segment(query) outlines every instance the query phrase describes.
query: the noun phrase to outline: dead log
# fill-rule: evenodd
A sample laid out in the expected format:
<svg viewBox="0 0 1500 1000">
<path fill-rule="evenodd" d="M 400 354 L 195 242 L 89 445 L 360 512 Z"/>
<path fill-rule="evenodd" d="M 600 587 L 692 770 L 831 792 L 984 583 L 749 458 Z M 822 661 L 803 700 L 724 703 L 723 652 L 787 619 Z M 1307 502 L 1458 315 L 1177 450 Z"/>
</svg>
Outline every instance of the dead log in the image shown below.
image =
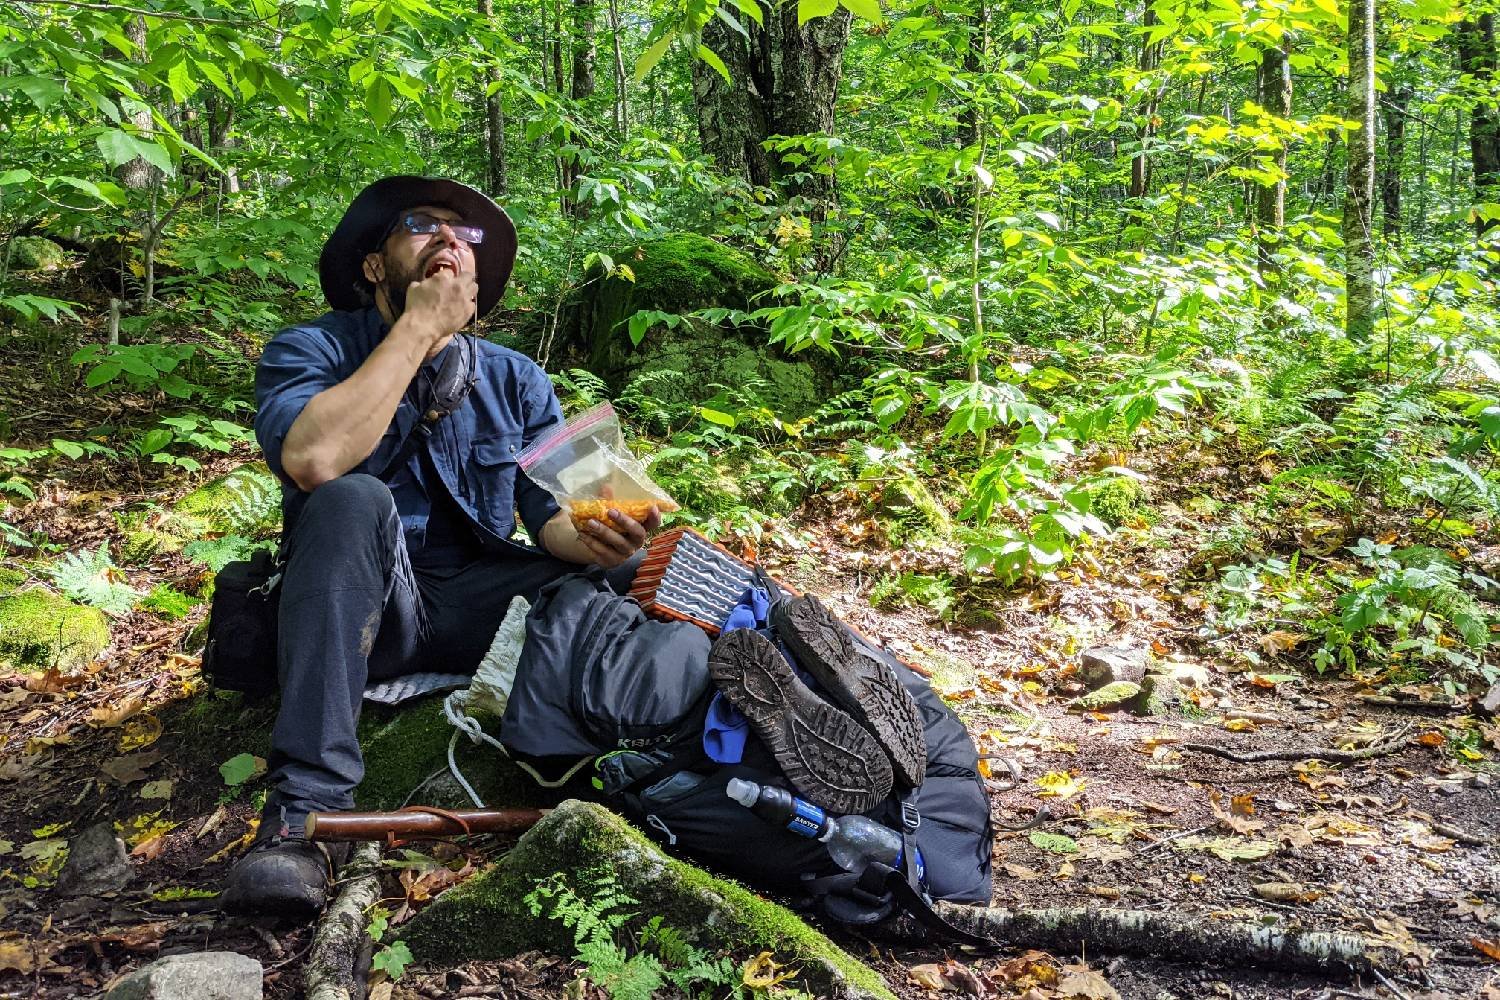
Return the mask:
<svg viewBox="0 0 1500 1000">
<path fill-rule="evenodd" d="M 1252 964 L 1285 969 L 1339 973 L 1348 975 L 1398 971 L 1405 958 L 1397 948 L 1353 934 L 1305 930 L 1299 927 L 1214 919 L 1201 914 L 1115 909 L 1043 909 L 1015 911 L 939 903 L 936 910 L 946 919 L 965 930 L 990 937 L 1010 946 L 1060 952 L 1115 953 L 1158 956 L 1165 959 L 1230 966 Z"/>
<path fill-rule="evenodd" d="M 361 949 L 369 939 L 366 933 L 366 913 L 381 898 L 376 870 L 380 855 L 380 848 L 374 843 L 361 843 L 356 847 L 350 861 L 340 873 L 363 873 L 342 882 L 335 900 L 320 920 L 303 972 L 306 1000 L 353 1000 L 364 996 L 364 987 L 356 981 L 355 966 Z"/>
<path fill-rule="evenodd" d="M 1412 726 L 1406 726 L 1391 737 L 1361 749 L 1351 750 L 1328 748 L 1315 748 L 1238 752 L 1211 744 L 1191 743 L 1177 743 L 1173 749 L 1210 754 L 1237 763 L 1251 763 L 1282 760 L 1293 761 L 1316 759 L 1332 763 L 1344 763 L 1358 761 L 1400 752 L 1408 746 Z"/>
</svg>

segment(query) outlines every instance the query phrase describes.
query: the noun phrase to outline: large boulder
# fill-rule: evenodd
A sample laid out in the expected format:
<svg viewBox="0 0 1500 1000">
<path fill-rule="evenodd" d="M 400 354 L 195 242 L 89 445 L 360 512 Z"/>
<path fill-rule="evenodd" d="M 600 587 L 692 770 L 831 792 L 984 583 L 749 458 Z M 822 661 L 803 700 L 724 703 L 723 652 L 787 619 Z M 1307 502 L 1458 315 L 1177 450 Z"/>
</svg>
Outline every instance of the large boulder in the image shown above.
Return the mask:
<svg viewBox="0 0 1500 1000">
<path fill-rule="evenodd" d="M 658 323 L 637 346 L 631 342 L 626 321 L 641 310 L 680 314 L 711 307 L 750 310 L 753 297 L 776 286 L 777 278 L 739 251 L 697 234 L 675 233 L 618 250 L 610 256 L 618 270 L 609 275 L 596 263 L 563 308 L 561 339 L 582 365 L 603 379 L 616 397 L 641 378 L 650 378 L 650 394 L 664 405 L 701 402 L 715 394 L 715 385 L 742 388 L 761 381 L 760 397 L 783 416 L 801 416 L 823 399 L 830 379 L 807 358 L 793 359 L 767 344 L 764 331 L 727 325 L 680 324 L 674 329 Z M 618 272 L 620 266 L 628 268 L 634 280 Z"/>
<path fill-rule="evenodd" d="M 186 541 L 193 541 L 203 537 L 236 534 L 248 537 L 269 534 L 280 525 L 281 486 L 264 463 L 253 461 L 192 491 L 175 504 L 158 529 Z"/>
<path fill-rule="evenodd" d="M 509 957 L 531 949 L 573 954 L 575 935 L 561 921 L 534 914 L 524 900 L 540 884 L 562 874 L 570 891 L 587 905 L 603 892 L 624 893 L 634 899 L 635 927 L 656 916 L 710 954 L 724 951 L 740 962 L 769 950 L 777 963 L 799 971 L 792 984 L 820 998 L 889 998 L 893 996 L 879 976 L 789 911 L 738 885 L 668 856 L 623 819 L 597 805 L 569 799 L 545 817 L 496 866 L 442 896 L 401 931 L 418 961 L 445 962 Z"/>
<path fill-rule="evenodd" d="M 65 672 L 80 669 L 95 660 L 110 641 L 109 621 L 104 611 L 76 603 L 45 588 L 34 587 L 15 592 L 0 599 L 0 662 L 9 662 L 18 668 L 46 668 L 54 665 Z"/>
<path fill-rule="evenodd" d="M 60 268 L 67 264 L 68 256 L 65 250 L 56 243 L 43 237 L 24 236 L 13 238 L 9 251 L 11 255 L 10 268 L 14 271 L 52 270 Z"/>
</svg>

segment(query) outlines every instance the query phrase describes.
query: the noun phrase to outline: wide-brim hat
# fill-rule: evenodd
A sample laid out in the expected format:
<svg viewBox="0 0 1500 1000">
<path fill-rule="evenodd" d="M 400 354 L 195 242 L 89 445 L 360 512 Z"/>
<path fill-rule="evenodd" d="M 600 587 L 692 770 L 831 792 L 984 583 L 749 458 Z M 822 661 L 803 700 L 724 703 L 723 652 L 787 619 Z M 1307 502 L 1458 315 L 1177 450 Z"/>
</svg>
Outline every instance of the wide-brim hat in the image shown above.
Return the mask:
<svg viewBox="0 0 1500 1000">
<path fill-rule="evenodd" d="M 383 178 L 368 185 L 355 197 L 322 249 L 319 263 L 320 285 L 330 306 L 338 311 L 364 308 L 371 285 L 363 276 L 362 265 L 366 255 L 377 250 L 378 244 L 401 212 L 422 205 L 445 207 L 459 214 L 464 222 L 483 227 L 485 237 L 473 250 L 476 266 L 478 316 L 482 317 L 501 299 L 516 258 L 517 242 L 515 227 L 506 213 L 493 200 L 472 187 L 447 179 L 404 175 Z"/>
</svg>

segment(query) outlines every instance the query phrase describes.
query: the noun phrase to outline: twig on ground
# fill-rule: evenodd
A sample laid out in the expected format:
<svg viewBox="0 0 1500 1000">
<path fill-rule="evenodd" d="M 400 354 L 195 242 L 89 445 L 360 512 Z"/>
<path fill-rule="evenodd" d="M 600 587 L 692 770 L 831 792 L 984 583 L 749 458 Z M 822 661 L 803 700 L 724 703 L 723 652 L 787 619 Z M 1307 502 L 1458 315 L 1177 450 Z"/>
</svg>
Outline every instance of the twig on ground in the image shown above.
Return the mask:
<svg viewBox="0 0 1500 1000">
<path fill-rule="evenodd" d="M 1372 967 L 1370 971 L 1374 974 L 1385 987 L 1399 1000 L 1410 1000 L 1407 994 L 1401 990 L 1386 976 L 1378 968 Z"/>
<path fill-rule="evenodd" d="M 1177 751 L 1191 751 L 1205 753 L 1238 763 L 1254 763 L 1275 760 L 1297 760 L 1318 759 L 1333 763 L 1353 762 L 1396 753 L 1406 748 L 1412 726 L 1406 725 L 1391 738 L 1357 750 L 1348 750 L 1328 748 L 1317 748 L 1239 752 L 1208 744 L 1182 743 L 1175 746 Z"/>
<path fill-rule="evenodd" d="M 1489 846 L 1493 843 L 1490 839 L 1471 833 L 1449 823 L 1439 821 L 1430 823 L 1430 827 L 1434 832 L 1465 845 L 1478 846 Z"/>
<path fill-rule="evenodd" d="M 1205 832 L 1212 829 L 1217 824 L 1208 824 L 1197 828 L 1180 830 L 1176 833 L 1166 837 L 1159 838 L 1132 856 L 1129 860 L 1137 860 L 1167 844 L 1179 839 Z"/>
</svg>

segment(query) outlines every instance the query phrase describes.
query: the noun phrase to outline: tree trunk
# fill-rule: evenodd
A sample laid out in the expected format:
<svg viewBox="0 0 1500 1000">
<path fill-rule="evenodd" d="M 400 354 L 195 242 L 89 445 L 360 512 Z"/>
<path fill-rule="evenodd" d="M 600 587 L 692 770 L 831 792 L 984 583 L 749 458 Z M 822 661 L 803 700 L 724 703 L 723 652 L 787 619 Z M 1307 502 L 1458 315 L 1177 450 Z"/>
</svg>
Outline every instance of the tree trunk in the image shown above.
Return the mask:
<svg viewBox="0 0 1500 1000">
<path fill-rule="evenodd" d="M 117 176 L 122 187 L 132 190 L 148 190 L 158 178 L 160 172 L 143 158 L 137 157 L 118 167 Z M 134 50 L 121 54 L 129 60 L 136 62 L 146 62 L 148 58 L 146 25 L 143 17 L 139 15 L 127 19 L 123 29 Z M 144 108 L 129 115 L 127 120 L 141 133 L 148 137 L 153 130 L 153 122 L 149 108 Z"/>
<path fill-rule="evenodd" d="M 488 160 L 487 169 L 487 181 L 488 193 L 497 197 L 504 195 L 508 184 L 505 150 L 505 122 L 500 89 L 496 88 L 486 96 L 487 143 Z M 478 0 L 478 13 L 489 23 L 493 22 L 493 0 Z M 499 66 L 493 66 L 486 72 L 487 89 L 493 88 L 502 81 Z"/>
<path fill-rule="evenodd" d="M 1413 91 L 1408 84 L 1389 90 L 1384 116 L 1385 128 L 1384 158 L 1379 180 L 1383 217 L 1383 230 L 1388 244 L 1399 244 L 1402 233 L 1402 172 L 1405 156 L 1405 134 L 1408 108 Z"/>
<path fill-rule="evenodd" d="M 596 37 L 596 17 L 594 0 L 572 0 L 572 23 L 573 33 L 571 97 L 576 101 L 581 101 L 591 96 L 595 89 L 595 65 L 597 56 Z"/>
<path fill-rule="evenodd" d="M 1287 151 L 1286 142 L 1278 140 L 1273 162 L 1278 174 L 1276 181 L 1269 185 L 1262 183 L 1257 190 L 1257 267 L 1263 279 L 1276 274 L 1280 269 L 1274 257 L 1285 221 L 1285 206 Z M 1292 80 L 1289 60 L 1284 45 L 1269 47 L 1263 52 L 1259 69 L 1257 102 L 1265 112 L 1281 118 L 1290 118 L 1292 106 Z"/>
<path fill-rule="evenodd" d="M 1131 175 L 1127 194 L 1131 198 L 1142 198 L 1149 192 L 1150 174 L 1147 150 L 1156 131 L 1156 118 L 1165 81 L 1163 85 L 1154 89 L 1144 109 L 1143 122 L 1138 131 L 1139 148 L 1131 162 Z M 1149 83 L 1151 74 L 1160 66 L 1163 41 L 1152 42 L 1148 36 L 1141 51 L 1139 65 L 1144 81 Z M 1142 22 L 1148 28 L 1159 23 L 1155 8 L 1155 0 L 1146 0 Z"/>
<path fill-rule="evenodd" d="M 609 24 L 612 39 L 615 94 L 614 105 L 614 119 L 615 125 L 622 138 L 628 137 L 628 78 L 622 53 L 621 30 L 621 22 L 618 0 L 609 0 L 608 6 Z"/>
<path fill-rule="evenodd" d="M 1373 338 L 1375 317 L 1374 250 L 1372 235 L 1372 212 L 1375 182 L 1375 0 L 1353 0 L 1349 9 L 1348 52 L 1349 99 L 1345 118 L 1359 123 L 1359 128 L 1349 134 L 1347 179 L 1343 218 L 1343 235 L 1346 252 L 1346 332 L 1353 341 L 1368 342 Z"/>
<path fill-rule="evenodd" d="M 852 16 L 843 8 L 798 27 L 796 4 L 770 5 L 761 0 L 765 28 L 744 19 L 750 42 L 715 17 L 703 29 L 703 43 L 721 57 L 732 78 L 728 83 L 700 59 L 692 67 L 694 96 L 703 147 L 724 172 L 741 176 L 757 186 L 778 183 L 787 193 L 808 198 L 814 219 L 823 219 L 836 202 L 832 175 L 826 163 L 815 160 L 799 164 L 766 153 L 761 144 L 772 135 L 805 136 L 829 135 L 833 131 L 835 103 Z"/>
<path fill-rule="evenodd" d="M 1475 201 L 1486 204 L 1496 201 L 1496 186 L 1500 184 L 1500 112 L 1493 98 L 1478 98 L 1471 111 L 1470 138 Z M 1496 81 L 1496 57 L 1493 14 L 1483 14 L 1474 21 L 1462 21 L 1456 34 L 1462 72 L 1473 79 L 1474 85 L 1480 94 L 1493 94 Z M 1500 220 L 1486 217 L 1488 213 L 1480 213 L 1476 219 L 1476 234 L 1481 237 Z"/>
<path fill-rule="evenodd" d="M 552 11 L 553 16 L 551 53 L 553 88 L 554 92 L 560 96 L 566 93 L 564 82 L 562 22 L 562 0 L 553 0 Z"/>
</svg>

